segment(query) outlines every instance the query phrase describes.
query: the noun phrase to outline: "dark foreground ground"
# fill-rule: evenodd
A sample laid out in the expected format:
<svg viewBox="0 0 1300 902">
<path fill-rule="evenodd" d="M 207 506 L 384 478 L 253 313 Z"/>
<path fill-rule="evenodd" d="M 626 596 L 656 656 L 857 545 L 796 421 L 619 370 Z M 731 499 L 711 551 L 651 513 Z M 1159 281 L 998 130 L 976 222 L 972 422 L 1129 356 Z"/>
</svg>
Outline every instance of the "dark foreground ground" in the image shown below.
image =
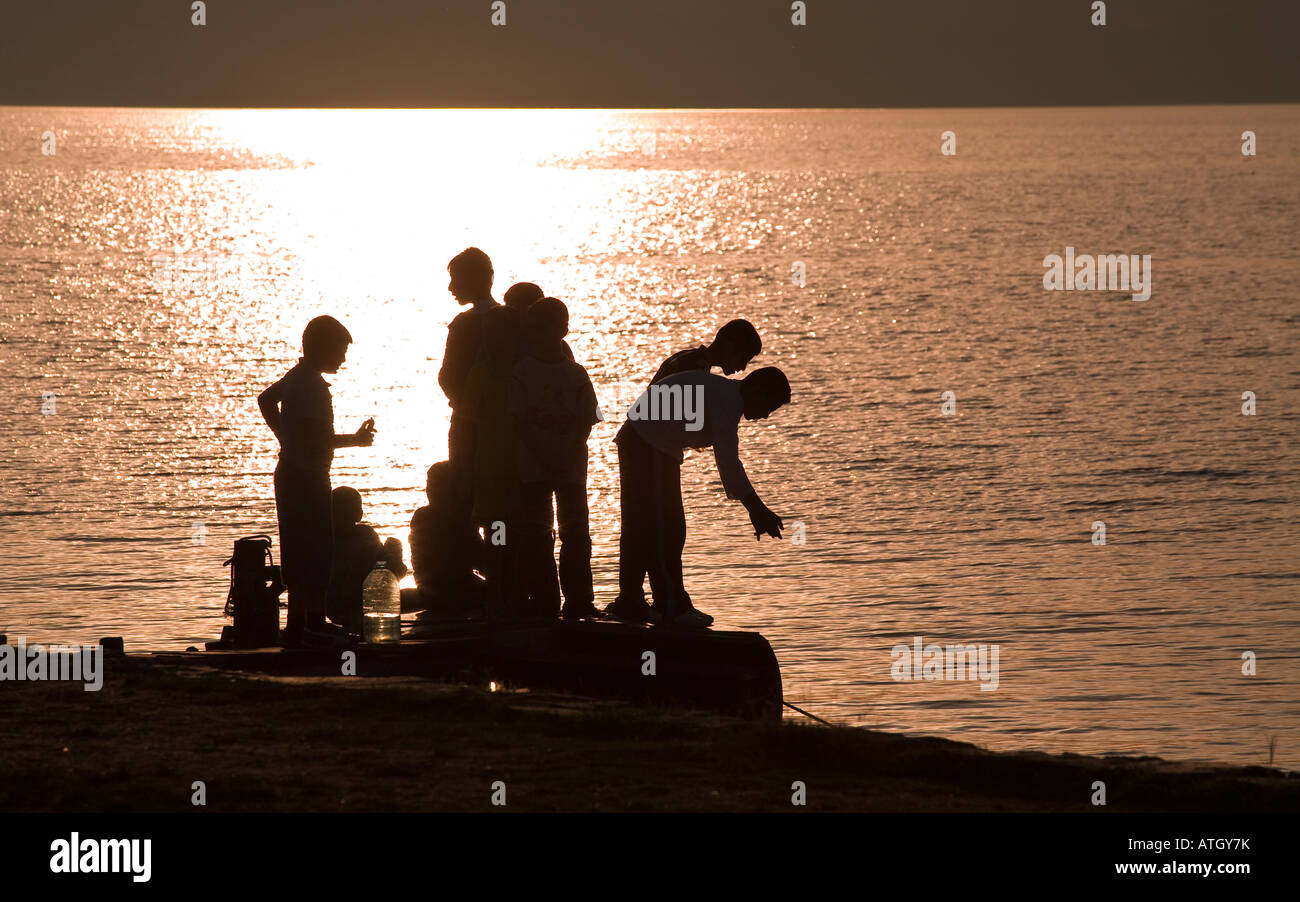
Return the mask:
<svg viewBox="0 0 1300 902">
<path fill-rule="evenodd" d="M 807 785 L 807 811 L 1300 811 L 1300 778 L 1263 767 L 1237 768 L 1176 764 L 1152 758 L 1101 758 L 989 752 L 961 743 L 791 722 L 758 724 L 688 713 L 656 711 L 540 693 L 497 693 L 406 679 L 266 678 L 235 676 L 201 670 L 119 674 L 95 694 L 75 683 L 0 683 L 0 725 L 5 741 L 0 763 L 0 811 L 190 811 L 193 781 L 206 783 L 207 811 L 488 811 L 494 781 L 504 781 L 509 811 L 790 811 L 793 781 Z M 1105 781 L 1108 805 L 1096 809 L 1090 802 L 1095 781 Z"/>
</svg>

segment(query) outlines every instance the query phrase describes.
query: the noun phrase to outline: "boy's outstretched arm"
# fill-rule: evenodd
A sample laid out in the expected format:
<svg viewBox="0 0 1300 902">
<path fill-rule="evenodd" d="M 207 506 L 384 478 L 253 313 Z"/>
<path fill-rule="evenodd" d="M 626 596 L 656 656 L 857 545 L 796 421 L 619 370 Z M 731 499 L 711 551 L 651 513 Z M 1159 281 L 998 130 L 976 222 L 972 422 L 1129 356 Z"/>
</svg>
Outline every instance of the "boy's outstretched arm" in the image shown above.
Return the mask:
<svg viewBox="0 0 1300 902">
<path fill-rule="evenodd" d="M 371 418 L 366 420 L 356 433 L 332 435 L 331 440 L 333 448 L 348 447 L 368 447 L 373 444 L 374 428 L 374 420 Z"/>
<path fill-rule="evenodd" d="M 715 458 L 728 497 L 740 500 L 747 510 L 755 531 L 756 540 L 765 534 L 777 539 L 781 539 L 782 519 L 768 508 L 759 498 L 748 479 L 738 455 L 738 437 L 735 431 L 728 431 L 715 438 L 714 448 Z"/>
</svg>

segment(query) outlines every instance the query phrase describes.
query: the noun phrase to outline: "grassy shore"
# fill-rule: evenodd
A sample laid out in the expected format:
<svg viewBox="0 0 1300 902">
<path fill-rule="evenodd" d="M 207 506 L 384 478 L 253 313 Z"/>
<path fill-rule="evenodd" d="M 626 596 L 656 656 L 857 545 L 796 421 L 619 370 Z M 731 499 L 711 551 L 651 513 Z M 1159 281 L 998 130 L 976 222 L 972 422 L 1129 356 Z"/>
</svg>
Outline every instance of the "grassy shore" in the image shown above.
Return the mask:
<svg viewBox="0 0 1300 902">
<path fill-rule="evenodd" d="M 505 781 L 509 811 L 791 811 L 792 782 L 807 786 L 807 811 L 1300 811 L 1300 778 L 1263 767 L 1233 768 L 1171 763 L 1152 758 L 1103 758 L 984 751 L 968 744 L 790 722 L 759 724 L 689 713 L 653 711 L 550 694 L 499 692 L 406 679 L 262 678 L 206 671 L 153 669 L 118 674 L 96 693 L 65 682 L 0 684 L 0 723 L 4 723 L 5 753 L 0 760 L 0 807 L 7 811 L 190 811 L 193 781 L 206 783 L 208 811 L 489 811 L 492 782 Z M 1090 803 L 1093 781 L 1105 781 L 1108 805 L 1097 809 Z"/>
</svg>

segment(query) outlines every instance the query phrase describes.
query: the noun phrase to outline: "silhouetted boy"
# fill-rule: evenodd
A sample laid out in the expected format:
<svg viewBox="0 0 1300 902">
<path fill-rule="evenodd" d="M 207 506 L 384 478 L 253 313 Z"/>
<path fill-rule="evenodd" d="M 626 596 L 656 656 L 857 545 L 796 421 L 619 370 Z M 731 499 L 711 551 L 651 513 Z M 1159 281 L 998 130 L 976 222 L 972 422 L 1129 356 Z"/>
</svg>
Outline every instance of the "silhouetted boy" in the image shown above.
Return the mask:
<svg viewBox="0 0 1300 902">
<path fill-rule="evenodd" d="M 403 548 L 400 539 L 390 538 L 382 542 L 374 528 L 362 522 L 363 510 L 361 493 L 350 487 L 342 486 L 333 489 L 332 496 L 333 555 L 331 580 L 327 594 L 327 612 L 330 620 L 351 633 L 361 633 L 363 614 L 363 582 L 381 558 L 398 580 L 409 572 L 403 560 Z"/>
<path fill-rule="evenodd" d="M 692 370 L 708 372 L 715 366 L 721 368 L 725 376 L 744 370 L 762 348 L 761 339 L 755 327 L 746 319 L 735 319 L 724 324 L 717 332 L 711 344 L 674 353 L 661 364 L 650 382 L 657 383 L 673 375 Z M 635 551 L 623 548 L 624 537 L 632 534 L 624 530 L 620 537 L 620 585 L 643 584 L 645 572 L 638 579 L 628 568 L 636 566 L 635 562 L 642 559 Z M 627 618 L 640 622 L 657 619 L 659 615 L 657 601 L 655 610 L 643 609 L 644 597 L 641 593 L 629 593 L 630 600 L 621 608 L 616 604 L 611 612 L 615 617 L 620 609 L 627 611 Z"/>
<path fill-rule="evenodd" d="M 416 510 L 412 518 L 410 531 L 411 559 L 419 598 L 408 604 L 404 598 L 403 610 L 425 610 L 436 616 L 461 615 L 483 604 L 483 582 L 473 571 L 486 569 L 483 540 L 468 522 L 450 514 L 464 509 L 470 488 L 448 461 L 433 464 L 427 472 L 426 493 L 429 504 Z"/>
<path fill-rule="evenodd" d="M 521 315 L 511 307 L 497 307 L 483 315 L 480 353 L 465 382 L 461 415 L 477 437 L 469 466 L 464 468 L 472 493 L 472 524 L 484 530 L 486 567 L 485 605 L 489 617 L 495 619 L 519 615 L 519 587 L 514 562 L 517 541 L 514 526 L 514 508 L 517 503 L 518 483 L 515 460 L 516 433 L 508 402 L 510 375 L 519 353 L 521 329 Z"/>
<path fill-rule="evenodd" d="M 565 619 L 595 617 L 587 493 L 587 440 L 600 415 L 593 386 L 584 368 L 565 354 L 564 338 L 568 331 L 568 311 L 563 303 L 555 298 L 542 298 L 529 308 L 524 322 L 525 352 L 513 368 L 509 401 L 518 436 L 517 459 L 519 482 L 519 570 L 532 602 L 529 613 L 553 617 L 560 609 L 559 589 L 563 588 Z M 558 519 L 560 546 L 559 585 L 556 580 L 552 525 Z"/>
<path fill-rule="evenodd" d="M 712 447 L 727 497 L 741 501 L 748 511 L 757 537 L 766 534 L 779 539 L 783 521 L 763 504 L 749 482 L 738 454 L 738 427 L 740 419 L 764 419 L 791 399 L 789 382 L 780 369 L 766 366 L 737 381 L 698 370 L 680 372 L 651 385 L 636 401 L 615 440 L 618 446 L 621 514 L 619 595 L 605 612 L 618 620 L 706 627 L 713 618 L 695 609 L 684 587 L 681 562 L 687 529 L 679 484 L 683 449 Z M 648 572 L 655 603 L 654 611 L 645 603 L 643 579 Z"/>
<path fill-rule="evenodd" d="M 307 324 L 302 337 L 303 357 L 284 377 L 258 395 L 258 405 L 268 425 L 281 444 L 274 479 L 283 578 L 288 590 L 288 614 L 284 639 L 288 645 L 327 642 L 338 634 L 326 625 L 326 595 L 331 572 L 332 506 L 329 472 L 336 447 L 368 447 L 373 443 L 374 420 L 367 420 L 353 435 L 334 434 L 332 399 L 322 373 L 336 373 L 344 361 L 352 335 L 334 318 L 320 315 Z"/>
<path fill-rule="evenodd" d="M 452 409 L 448 439 L 448 457 L 452 464 L 458 466 L 472 457 L 474 449 L 474 432 L 459 409 L 465 382 L 477 357 L 482 334 L 482 318 L 487 311 L 500 306 L 493 298 L 491 293 L 494 276 L 492 264 L 488 255 L 478 248 L 471 247 L 456 255 L 447 266 L 450 278 L 448 289 L 460 304 L 472 306 L 457 315 L 449 325 L 445 351 L 438 379 Z"/>
</svg>

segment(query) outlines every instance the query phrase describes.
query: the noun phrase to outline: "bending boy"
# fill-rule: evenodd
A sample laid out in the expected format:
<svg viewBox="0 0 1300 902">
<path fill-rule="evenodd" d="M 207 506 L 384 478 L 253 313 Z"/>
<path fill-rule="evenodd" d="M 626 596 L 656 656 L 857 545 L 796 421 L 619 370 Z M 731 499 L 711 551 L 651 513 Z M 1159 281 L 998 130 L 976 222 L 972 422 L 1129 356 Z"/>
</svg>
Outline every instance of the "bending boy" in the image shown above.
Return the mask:
<svg viewBox="0 0 1300 902">
<path fill-rule="evenodd" d="M 746 506 L 757 538 L 764 534 L 780 539 L 783 520 L 764 505 L 750 483 L 738 455 L 738 426 L 741 419 L 764 419 L 791 399 L 789 381 L 780 369 L 766 366 L 739 380 L 732 380 L 696 369 L 670 376 L 652 385 L 639 397 L 615 439 L 618 447 L 621 515 L 619 596 L 605 609 L 607 614 L 619 620 L 706 628 L 713 618 L 695 609 L 683 583 L 681 559 L 687 532 L 680 485 L 680 469 L 684 448 L 712 447 L 726 494 Z M 642 581 L 648 572 L 655 605 L 653 610 L 646 604 Z"/>
</svg>

